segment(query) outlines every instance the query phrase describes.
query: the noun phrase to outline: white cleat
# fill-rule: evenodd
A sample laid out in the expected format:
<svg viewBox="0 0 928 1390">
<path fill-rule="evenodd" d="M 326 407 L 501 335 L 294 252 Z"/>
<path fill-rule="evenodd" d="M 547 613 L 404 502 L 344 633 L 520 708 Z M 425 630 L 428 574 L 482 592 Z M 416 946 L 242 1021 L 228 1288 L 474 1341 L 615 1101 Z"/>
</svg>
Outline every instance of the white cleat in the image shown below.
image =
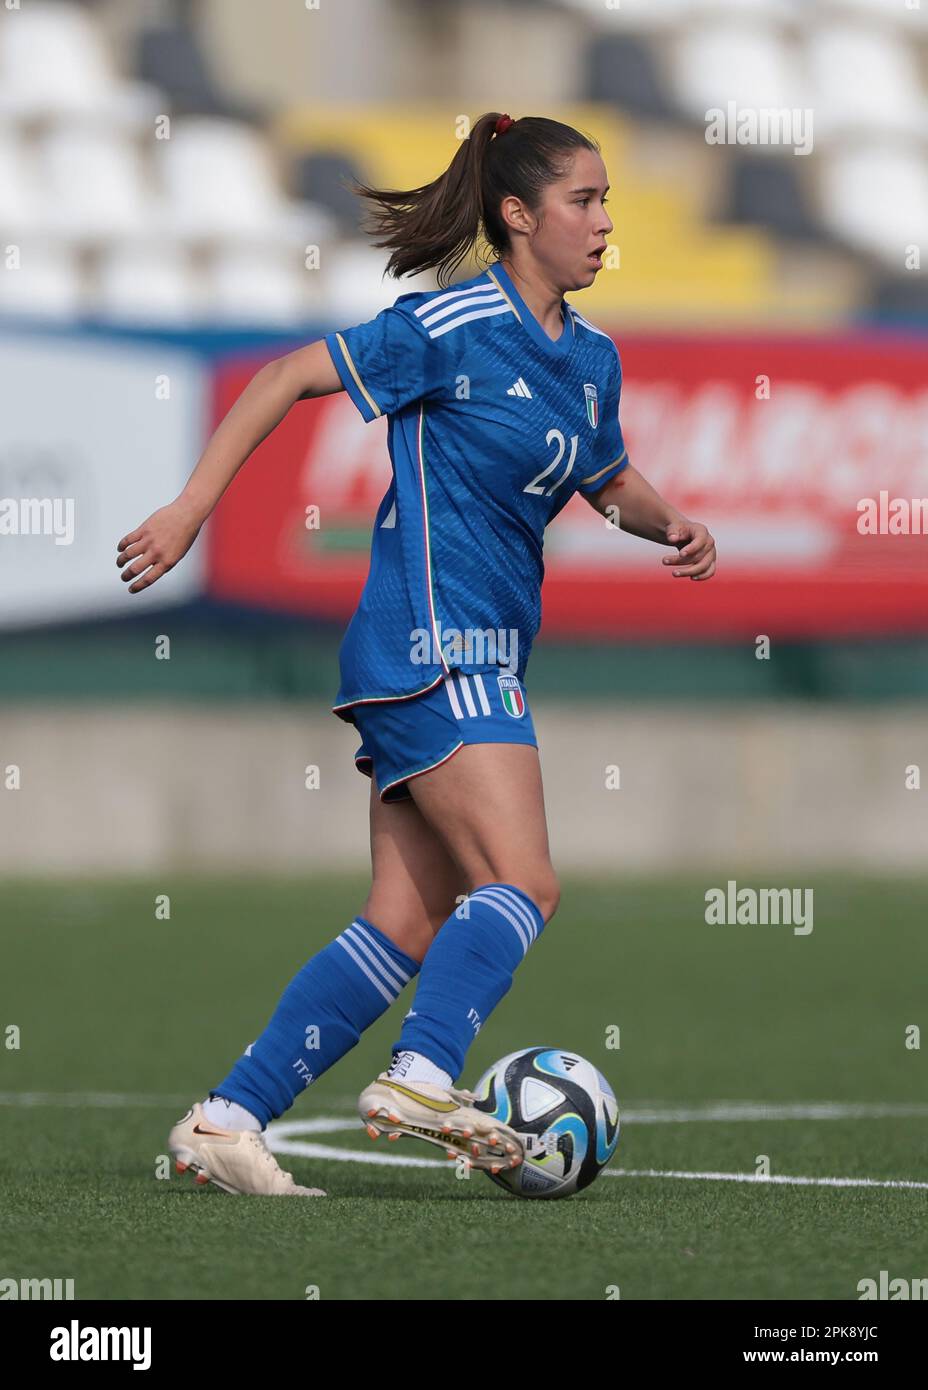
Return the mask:
<svg viewBox="0 0 928 1390">
<path fill-rule="evenodd" d="M 197 1103 L 172 1129 L 168 1138 L 168 1146 L 174 1155 L 176 1171 L 181 1174 L 190 1169 L 196 1174 L 196 1182 L 201 1185 L 211 1183 L 225 1191 L 237 1195 L 271 1195 L 326 1196 L 324 1189 L 303 1187 L 295 1183 L 291 1174 L 281 1169 L 267 1146 L 262 1132 L 251 1130 L 228 1130 L 211 1123 L 204 1117 L 201 1104 Z"/>
<path fill-rule="evenodd" d="M 524 1161 L 523 1141 L 515 1130 L 473 1107 L 476 1096 L 471 1091 L 422 1082 L 409 1083 L 390 1078 L 384 1071 L 359 1096 L 358 1109 L 368 1134 L 374 1141 L 385 1133 L 392 1142 L 406 1136 L 424 1140 L 441 1147 L 452 1161 L 464 1155 L 473 1168 L 487 1170 L 495 1174 L 506 1168 L 515 1168 Z"/>
</svg>

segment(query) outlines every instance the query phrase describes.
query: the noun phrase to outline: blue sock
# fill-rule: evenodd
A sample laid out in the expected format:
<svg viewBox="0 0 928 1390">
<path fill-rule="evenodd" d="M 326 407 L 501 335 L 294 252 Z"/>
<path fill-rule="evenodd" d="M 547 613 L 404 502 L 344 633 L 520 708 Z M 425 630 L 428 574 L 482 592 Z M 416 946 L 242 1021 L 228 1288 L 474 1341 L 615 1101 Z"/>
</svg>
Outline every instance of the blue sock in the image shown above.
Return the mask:
<svg viewBox="0 0 928 1390">
<path fill-rule="evenodd" d="M 418 1052 L 456 1079 L 463 1069 L 466 1052 L 483 1023 L 511 987 L 513 972 L 545 925 L 540 909 L 522 890 L 510 884 L 496 883 L 478 887 L 442 925 L 423 961 L 412 1009 L 407 1015 L 393 1055 L 405 1050 Z"/>
<path fill-rule="evenodd" d="M 289 984 L 266 1028 L 234 1065 L 226 1078 L 209 1093 L 237 1102 L 260 1120 L 262 1126 L 285 1112 L 303 1090 L 359 1042 L 360 1034 L 385 1012 L 411 978 L 418 973 L 421 966 L 364 917 L 358 916 L 345 931 L 307 962 Z"/>
</svg>

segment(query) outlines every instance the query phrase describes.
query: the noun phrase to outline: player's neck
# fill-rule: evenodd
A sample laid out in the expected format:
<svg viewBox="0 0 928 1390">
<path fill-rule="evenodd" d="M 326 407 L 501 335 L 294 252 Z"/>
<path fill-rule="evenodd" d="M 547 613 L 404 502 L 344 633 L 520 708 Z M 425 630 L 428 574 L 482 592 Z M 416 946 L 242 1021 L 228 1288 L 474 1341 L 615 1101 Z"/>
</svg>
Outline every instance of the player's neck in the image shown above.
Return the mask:
<svg viewBox="0 0 928 1390">
<path fill-rule="evenodd" d="M 545 333 L 554 341 L 559 339 L 566 326 L 561 308 L 562 294 L 560 290 L 537 276 L 526 275 L 518 271 L 511 260 L 500 257 L 501 262 L 523 301 Z"/>
</svg>

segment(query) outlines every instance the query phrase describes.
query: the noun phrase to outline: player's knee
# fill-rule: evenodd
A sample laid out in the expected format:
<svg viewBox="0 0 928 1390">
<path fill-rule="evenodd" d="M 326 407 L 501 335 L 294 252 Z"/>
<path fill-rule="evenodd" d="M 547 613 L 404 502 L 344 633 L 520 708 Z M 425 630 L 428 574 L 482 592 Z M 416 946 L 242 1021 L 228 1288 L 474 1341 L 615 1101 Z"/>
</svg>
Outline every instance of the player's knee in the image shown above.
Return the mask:
<svg viewBox="0 0 928 1390">
<path fill-rule="evenodd" d="M 549 867 L 544 870 L 539 870 L 530 874 L 526 873 L 500 876 L 499 881 L 509 883 L 521 889 L 537 907 L 546 924 L 556 912 L 560 899 L 560 886 L 553 868 Z"/>
</svg>

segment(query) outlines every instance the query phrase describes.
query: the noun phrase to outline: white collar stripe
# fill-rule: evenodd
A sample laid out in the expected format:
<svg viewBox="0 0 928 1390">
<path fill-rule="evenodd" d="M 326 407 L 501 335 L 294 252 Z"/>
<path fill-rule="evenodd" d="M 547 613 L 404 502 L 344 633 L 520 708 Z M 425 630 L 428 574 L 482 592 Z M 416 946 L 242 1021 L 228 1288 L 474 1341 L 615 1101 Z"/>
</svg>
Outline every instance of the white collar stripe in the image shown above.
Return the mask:
<svg viewBox="0 0 928 1390">
<path fill-rule="evenodd" d="M 493 316 L 503 313 L 509 313 L 513 312 L 508 304 L 503 303 L 485 309 L 475 310 L 462 315 L 435 329 L 430 331 L 429 336 L 434 338 L 476 319 Z"/>
<path fill-rule="evenodd" d="M 481 306 L 487 303 L 497 303 L 504 302 L 501 295 L 495 292 L 493 296 L 467 297 L 456 300 L 433 313 L 429 314 L 422 319 L 423 324 L 429 326 L 455 313 L 464 308 L 474 305 Z"/>
<path fill-rule="evenodd" d="M 448 301 L 458 299 L 465 296 L 477 293 L 487 293 L 495 295 L 500 294 L 498 289 L 494 284 L 490 283 L 461 289 L 451 290 L 445 293 L 437 295 L 424 303 L 414 311 L 418 317 L 428 313 L 435 307 Z"/>
</svg>

